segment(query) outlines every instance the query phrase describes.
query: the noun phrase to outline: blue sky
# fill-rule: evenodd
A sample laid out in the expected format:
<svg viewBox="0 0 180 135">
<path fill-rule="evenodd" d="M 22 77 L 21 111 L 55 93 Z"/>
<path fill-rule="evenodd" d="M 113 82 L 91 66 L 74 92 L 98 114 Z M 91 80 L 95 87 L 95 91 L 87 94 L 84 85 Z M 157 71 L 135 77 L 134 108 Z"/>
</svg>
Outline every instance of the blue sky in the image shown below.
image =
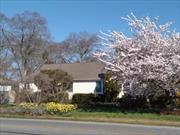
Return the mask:
<svg viewBox="0 0 180 135">
<path fill-rule="evenodd" d="M 121 20 L 121 17 L 131 13 L 132 12 L 138 17 L 142 17 L 147 16 L 154 17 L 159 16 L 160 24 L 168 21 L 173 21 L 172 29 L 177 29 L 175 30 L 180 31 L 180 0 L 0 0 L 0 11 L 9 16 L 13 16 L 14 14 L 23 12 L 24 10 L 35 11 L 39 12 L 41 15 L 47 19 L 48 24 L 53 40 L 57 41 L 61 41 L 67 37 L 70 32 L 75 32 L 86 31 L 92 33 L 97 33 L 101 30 L 105 31 L 108 30 L 114 30 L 121 31 L 128 34 L 128 27 L 125 21 Z"/>
</svg>

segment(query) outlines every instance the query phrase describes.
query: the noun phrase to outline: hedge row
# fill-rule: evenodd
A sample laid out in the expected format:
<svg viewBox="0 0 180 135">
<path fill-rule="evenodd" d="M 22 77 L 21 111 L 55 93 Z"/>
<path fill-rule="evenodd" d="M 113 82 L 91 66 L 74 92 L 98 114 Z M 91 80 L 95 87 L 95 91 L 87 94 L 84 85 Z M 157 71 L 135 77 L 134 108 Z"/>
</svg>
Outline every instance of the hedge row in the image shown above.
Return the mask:
<svg viewBox="0 0 180 135">
<path fill-rule="evenodd" d="M 130 96 L 127 95 L 120 99 L 116 99 L 114 102 L 110 102 L 114 104 L 120 108 L 128 109 L 143 108 L 166 108 L 171 102 L 170 103 L 171 99 L 168 97 L 164 96 L 160 96 L 160 97 L 156 99 L 152 98 L 149 99 L 149 103 L 146 97 L 142 96 L 138 96 L 134 97 Z M 105 100 L 104 95 L 85 94 L 84 94 L 74 94 L 72 100 L 72 104 L 77 104 L 79 108 L 80 107 L 86 107 L 99 104 L 100 103 L 106 103 Z M 177 107 L 179 107 L 180 101 L 178 97 L 179 97 L 178 95 L 176 101 Z"/>
</svg>

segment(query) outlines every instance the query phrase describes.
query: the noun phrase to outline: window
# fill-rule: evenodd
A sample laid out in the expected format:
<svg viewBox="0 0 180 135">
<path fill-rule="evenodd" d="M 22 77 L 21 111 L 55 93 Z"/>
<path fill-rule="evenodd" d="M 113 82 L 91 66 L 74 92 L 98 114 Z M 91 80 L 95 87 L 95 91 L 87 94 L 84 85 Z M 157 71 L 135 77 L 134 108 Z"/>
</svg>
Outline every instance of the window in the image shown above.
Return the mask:
<svg viewBox="0 0 180 135">
<path fill-rule="evenodd" d="M 95 89 L 96 93 L 102 93 L 102 81 L 96 81 L 96 91 Z"/>
</svg>

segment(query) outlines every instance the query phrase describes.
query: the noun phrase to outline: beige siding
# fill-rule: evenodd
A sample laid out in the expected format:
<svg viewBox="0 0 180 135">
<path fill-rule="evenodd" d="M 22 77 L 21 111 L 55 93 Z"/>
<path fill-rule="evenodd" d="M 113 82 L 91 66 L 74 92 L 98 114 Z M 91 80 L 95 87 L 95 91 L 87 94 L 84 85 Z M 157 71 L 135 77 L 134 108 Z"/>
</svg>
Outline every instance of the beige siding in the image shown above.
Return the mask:
<svg viewBox="0 0 180 135">
<path fill-rule="evenodd" d="M 2 85 L 1 87 L 0 85 L 0 91 L 11 91 L 11 86 L 9 85 L 10 86 L 6 85 L 7 86 Z"/>
<path fill-rule="evenodd" d="M 91 93 L 95 93 L 96 83 L 97 82 L 73 82 L 73 94 L 78 93 L 82 93 L 86 94 Z"/>
<path fill-rule="evenodd" d="M 37 92 L 41 90 L 39 89 L 38 88 L 34 83 L 30 83 L 29 85 L 29 89 L 33 92 Z M 23 89 L 24 85 L 25 84 L 20 83 L 19 86 L 20 89 Z"/>
</svg>

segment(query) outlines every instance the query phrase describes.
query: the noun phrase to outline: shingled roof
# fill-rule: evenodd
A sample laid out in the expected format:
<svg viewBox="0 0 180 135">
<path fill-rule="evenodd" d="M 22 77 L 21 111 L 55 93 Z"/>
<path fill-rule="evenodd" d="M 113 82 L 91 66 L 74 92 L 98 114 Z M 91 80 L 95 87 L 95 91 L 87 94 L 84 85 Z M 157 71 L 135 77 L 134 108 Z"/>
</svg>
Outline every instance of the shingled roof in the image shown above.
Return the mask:
<svg viewBox="0 0 180 135">
<path fill-rule="evenodd" d="M 13 80 L 12 80 L 5 78 L 0 78 L 0 85 L 15 85 L 17 83 Z"/>
<path fill-rule="evenodd" d="M 50 70 L 59 69 L 66 72 L 70 75 L 72 76 L 74 81 L 79 81 L 96 80 L 100 80 L 100 79 L 99 75 L 104 73 L 105 69 L 104 71 L 104 65 L 101 63 L 97 62 L 93 62 L 91 63 L 81 63 L 65 64 L 46 64 L 42 66 L 41 70 Z"/>
</svg>

